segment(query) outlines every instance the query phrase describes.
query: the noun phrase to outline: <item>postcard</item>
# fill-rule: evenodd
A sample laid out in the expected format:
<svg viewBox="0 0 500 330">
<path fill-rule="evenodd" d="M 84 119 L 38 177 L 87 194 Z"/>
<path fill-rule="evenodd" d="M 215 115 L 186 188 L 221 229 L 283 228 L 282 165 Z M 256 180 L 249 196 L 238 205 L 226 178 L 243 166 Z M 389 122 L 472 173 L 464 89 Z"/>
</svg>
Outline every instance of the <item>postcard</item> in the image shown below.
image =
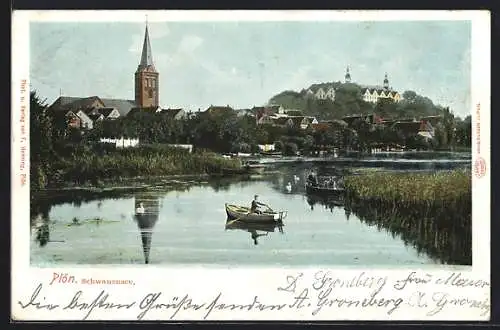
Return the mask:
<svg viewBox="0 0 500 330">
<path fill-rule="evenodd" d="M 111 320 L 139 321 L 152 320 L 486 320 L 490 319 L 490 15 L 485 11 L 61 11 L 14 11 L 12 47 L 12 273 L 11 317 L 12 321 Z"/>
</svg>

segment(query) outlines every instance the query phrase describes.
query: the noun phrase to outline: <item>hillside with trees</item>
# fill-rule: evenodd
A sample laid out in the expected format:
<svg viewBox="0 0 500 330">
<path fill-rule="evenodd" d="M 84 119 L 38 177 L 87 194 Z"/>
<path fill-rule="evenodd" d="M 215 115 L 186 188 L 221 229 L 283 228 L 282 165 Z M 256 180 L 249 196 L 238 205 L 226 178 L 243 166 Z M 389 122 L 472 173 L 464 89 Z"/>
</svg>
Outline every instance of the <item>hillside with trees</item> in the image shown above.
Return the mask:
<svg viewBox="0 0 500 330">
<path fill-rule="evenodd" d="M 332 83 L 316 84 L 309 87 L 314 90 L 317 88 L 325 86 L 332 86 L 336 89 L 335 100 L 327 99 L 317 99 L 313 96 L 307 94 L 307 88 L 299 92 L 293 91 L 284 91 L 272 97 L 268 103 L 282 106 L 289 109 L 297 109 L 303 111 L 306 115 L 316 116 L 319 120 L 336 119 L 340 119 L 345 116 L 357 114 L 368 114 L 374 112 L 383 118 L 393 119 L 412 118 L 418 118 L 426 116 L 439 115 L 443 115 L 444 108 L 434 104 L 432 100 L 413 91 L 406 91 L 402 93 L 403 99 L 397 103 L 389 99 L 382 99 L 376 104 L 365 102 L 362 95 L 362 87 L 353 83 L 342 84 L 339 82 Z"/>
</svg>

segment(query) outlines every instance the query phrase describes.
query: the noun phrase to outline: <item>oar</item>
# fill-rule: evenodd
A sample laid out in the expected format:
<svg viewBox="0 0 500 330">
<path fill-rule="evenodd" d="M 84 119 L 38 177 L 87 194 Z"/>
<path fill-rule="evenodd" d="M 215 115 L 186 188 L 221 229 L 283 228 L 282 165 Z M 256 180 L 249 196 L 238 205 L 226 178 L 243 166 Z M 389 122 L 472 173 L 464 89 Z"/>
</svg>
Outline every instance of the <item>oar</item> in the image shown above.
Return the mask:
<svg viewBox="0 0 500 330">
<path fill-rule="evenodd" d="M 270 206 L 266 204 L 265 206 L 266 206 L 269 211 L 274 212 L 275 212 L 272 208 L 268 207 Z"/>
<path fill-rule="evenodd" d="M 240 220 L 240 218 L 236 218 L 238 219 L 231 220 L 230 222 L 226 223 L 226 226 L 229 226 L 236 222 Z"/>
</svg>

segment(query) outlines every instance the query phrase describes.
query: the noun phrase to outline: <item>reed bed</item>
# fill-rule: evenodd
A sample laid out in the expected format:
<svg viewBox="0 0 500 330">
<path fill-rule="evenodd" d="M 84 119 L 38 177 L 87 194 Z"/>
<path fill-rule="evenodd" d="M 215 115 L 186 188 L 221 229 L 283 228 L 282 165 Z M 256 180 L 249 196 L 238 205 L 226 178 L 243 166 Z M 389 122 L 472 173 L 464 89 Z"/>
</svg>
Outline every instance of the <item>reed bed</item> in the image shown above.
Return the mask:
<svg viewBox="0 0 500 330">
<path fill-rule="evenodd" d="M 222 168 L 238 168 L 242 165 L 239 160 L 225 159 L 216 154 L 207 152 L 193 153 L 181 149 L 160 147 L 148 147 L 146 148 L 134 148 L 102 152 L 82 152 L 74 154 L 73 157 L 60 159 L 57 165 L 57 171 L 54 179 L 60 183 L 65 182 L 81 183 L 89 181 L 93 182 L 104 179 L 116 179 L 132 177 L 162 176 L 169 175 L 190 175 L 203 174 L 210 170 Z"/>
<path fill-rule="evenodd" d="M 425 254 L 432 259 L 447 264 L 472 265 L 472 230 L 471 226 L 464 226 L 461 224 L 468 223 L 467 218 L 470 219 L 470 214 L 454 214 L 448 219 L 443 219 L 447 216 L 444 211 L 440 214 L 433 214 L 429 213 L 425 218 L 422 215 L 421 209 L 413 207 L 383 208 L 363 203 L 351 203 L 346 204 L 347 209 L 354 214 L 363 222 L 371 226 L 375 226 L 380 231 L 384 230 L 389 233 L 394 237 L 399 236 L 406 245 L 414 246 L 418 253 Z"/>
<path fill-rule="evenodd" d="M 417 203 L 427 202 L 434 203 L 444 202 L 446 203 L 462 201 L 471 199 L 471 180 L 470 171 L 462 170 L 455 170 L 451 171 L 444 171 L 429 173 L 411 173 L 407 172 L 393 173 L 379 173 L 375 172 L 352 176 L 348 176 L 345 181 L 345 186 L 349 193 L 361 199 L 380 199 L 386 201 Z"/>
<path fill-rule="evenodd" d="M 432 173 L 370 173 L 349 176 L 345 178 L 346 196 L 346 209 L 353 212 L 364 222 L 402 237 L 406 244 L 412 244 L 420 252 L 425 251 L 430 257 L 438 259 L 445 263 L 456 264 L 471 264 L 472 246 L 471 248 L 472 206 L 471 181 L 470 171 L 455 170 Z"/>
</svg>

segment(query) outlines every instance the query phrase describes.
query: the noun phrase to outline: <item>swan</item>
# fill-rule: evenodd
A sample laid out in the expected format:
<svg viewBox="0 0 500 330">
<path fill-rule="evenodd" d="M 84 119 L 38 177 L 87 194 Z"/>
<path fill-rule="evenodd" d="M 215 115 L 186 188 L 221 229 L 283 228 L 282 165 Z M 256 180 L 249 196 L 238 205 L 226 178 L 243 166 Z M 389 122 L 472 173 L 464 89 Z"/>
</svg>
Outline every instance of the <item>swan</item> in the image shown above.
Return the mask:
<svg viewBox="0 0 500 330">
<path fill-rule="evenodd" d="M 139 207 L 136 208 L 136 214 L 144 214 L 145 212 L 145 210 L 142 202 L 141 202 Z"/>
<path fill-rule="evenodd" d="M 287 182 L 289 183 L 286 185 L 286 190 L 289 192 L 291 192 L 292 188 L 291 182 Z"/>
</svg>

